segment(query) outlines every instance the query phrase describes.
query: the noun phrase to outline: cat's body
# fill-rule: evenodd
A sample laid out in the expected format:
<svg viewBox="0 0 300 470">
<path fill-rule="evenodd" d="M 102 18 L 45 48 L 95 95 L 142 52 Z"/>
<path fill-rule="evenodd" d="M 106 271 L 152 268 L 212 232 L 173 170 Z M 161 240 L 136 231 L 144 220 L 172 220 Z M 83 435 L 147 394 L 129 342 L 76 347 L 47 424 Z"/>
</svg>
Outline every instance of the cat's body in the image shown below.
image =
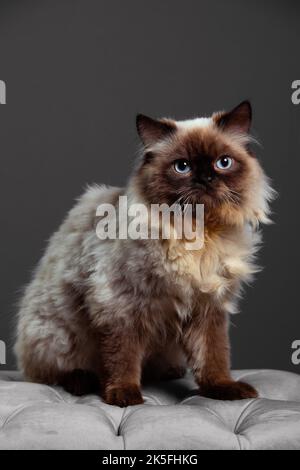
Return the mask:
<svg viewBox="0 0 300 470">
<path fill-rule="evenodd" d="M 151 184 L 146 183 L 149 176 L 152 183 L 158 172 L 153 171 L 153 152 L 166 152 L 160 145 L 175 145 L 167 134 L 174 131 L 169 121 L 142 121 L 143 128 L 139 128 L 146 150 L 143 161 L 135 171 L 127 187 L 123 189 L 98 186 L 88 189 L 71 211 L 57 233 L 52 238 L 21 303 L 16 348 L 20 366 L 27 378 L 34 381 L 60 384 L 70 391 L 80 394 L 98 385 L 86 371 L 93 372 L 100 380 L 102 393 L 107 403 L 123 406 L 142 402 L 140 387 L 142 374 L 147 372 L 170 377 L 182 374 L 186 362 L 193 370 L 202 394 L 213 397 L 228 399 L 255 397 L 257 392 L 249 385 L 232 381 L 230 377 L 229 345 L 227 332 L 228 314 L 233 312 L 242 281 L 249 280 L 254 270 L 253 257 L 260 237 L 253 227 L 257 222 L 267 220 L 267 200 L 271 194 L 266 179 L 255 157 L 247 154 L 241 134 L 226 134 L 225 129 L 219 130 L 217 120 L 224 116 L 219 114 L 212 120 L 177 123 L 176 146 L 186 146 L 185 139 L 191 144 L 192 133 L 209 143 L 209 138 L 215 143 L 217 134 L 225 138 L 225 142 L 217 142 L 217 146 L 231 145 L 235 152 L 239 152 L 239 166 L 243 168 L 242 159 L 249 159 L 247 170 L 248 188 L 242 204 L 242 197 L 231 207 L 230 202 L 211 207 L 211 202 L 206 202 L 204 247 L 197 250 L 187 250 L 185 240 L 134 240 L 130 239 L 100 240 L 96 235 L 96 207 L 108 202 L 118 207 L 119 195 L 127 195 L 129 201 L 143 203 L 169 202 L 170 191 L 157 182 L 157 189 L 151 196 Z M 259 185 L 251 190 L 251 186 L 256 178 Z M 160 126 L 165 126 L 162 137 Z M 154 124 L 148 136 L 146 131 Z M 171 184 L 174 175 L 165 184 Z M 227 144 L 229 137 L 233 143 Z"/>
</svg>

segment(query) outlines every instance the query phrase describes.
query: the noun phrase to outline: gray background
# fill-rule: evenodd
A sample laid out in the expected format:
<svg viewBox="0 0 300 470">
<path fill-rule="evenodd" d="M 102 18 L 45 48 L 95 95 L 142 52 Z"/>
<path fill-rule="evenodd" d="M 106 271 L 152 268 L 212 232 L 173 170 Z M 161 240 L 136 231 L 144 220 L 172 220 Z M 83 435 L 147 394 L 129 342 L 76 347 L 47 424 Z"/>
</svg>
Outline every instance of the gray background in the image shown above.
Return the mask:
<svg viewBox="0 0 300 470">
<path fill-rule="evenodd" d="M 298 128 L 300 108 L 291 103 L 291 81 L 300 78 L 299 65 L 299 5 L 297 1 L 185 0 L 144 1 L 138 0 L 46 0 L 30 1 L 0 0 L 0 78 L 7 82 L 7 104 L 0 106 L 1 192 L 1 275 L 0 338 L 11 345 L 19 288 L 29 280 L 31 271 L 41 255 L 47 239 L 87 183 L 100 182 L 123 185 L 130 173 L 138 141 L 135 132 L 135 113 L 140 112 L 155 116 L 167 115 L 181 118 L 208 114 L 215 110 L 232 107 L 245 98 L 251 99 L 254 107 L 254 128 L 264 147 L 259 150 L 266 171 L 273 179 L 280 196 L 273 206 L 275 225 L 264 229 L 264 245 L 260 257 L 264 270 L 246 291 L 241 314 L 232 318 L 233 366 L 241 368 L 276 368 L 300 371 L 300 366 L 293 366 L 290 361 L 292 340 L 300 338 L 298 275 L 299 269 L 299 202 L 300 142 Z M 8 351 L 8 364 L 1 369 L 14 367 L 13 354 Z"/>
</svg>

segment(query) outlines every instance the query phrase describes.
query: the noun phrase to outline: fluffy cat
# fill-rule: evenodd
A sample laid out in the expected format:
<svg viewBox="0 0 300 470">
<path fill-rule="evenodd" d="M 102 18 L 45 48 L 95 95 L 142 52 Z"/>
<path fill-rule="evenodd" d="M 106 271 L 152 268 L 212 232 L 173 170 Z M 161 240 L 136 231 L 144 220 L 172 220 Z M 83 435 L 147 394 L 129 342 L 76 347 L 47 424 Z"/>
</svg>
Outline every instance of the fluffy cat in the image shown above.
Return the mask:
<svg viewBox="0 0 300 470">
<path fill-rule="evenodd" d="M 192 369 L 200 394 L 212 398 L 230 400 L 257 397 L 256 389 L 246 383 L 233 381 L 230 374 L 230 348 L 228 336 L 228 315 L 235 312 L 242 281 L 249 281 L 256 269 L 253 260 L 260 238 L 257 228 L 259 223 L 267 223 L 272 190 L 259 162 L 250 149 L 251 105 L 246 100 L 231 111 L 215 113 L 211 117 L 180 121 L 168 119 L 155 120 L 142 115 L 137 116 L 137 129 L 143 145 L 143 151 L 126 188 L 95 186 L 88 189 L 68 215 L 57 232 L 52 237 L 21 302 L 19 313 L 16 352 L 20 367 L 27 379 L 43 383 L 61 385 L 75 395 L 98 391 L 107 403 L 120 406 L 139 404 L 143 402 L 140 388 L 142 377 L 152 373 L 165 377 L 183 376 L 186 365 Z M 96 235 L 96 207 L 102 203 L 111 203 L 117 208 L 119 195 L 127 195 L 130 202 L 173 204 L 181 195 L 186 202 L 205 204 L 204 247 L 198 250 L 187 250 L 186 240 L 134 240 L 130 239 L 100 240 Z"/>
</svg>

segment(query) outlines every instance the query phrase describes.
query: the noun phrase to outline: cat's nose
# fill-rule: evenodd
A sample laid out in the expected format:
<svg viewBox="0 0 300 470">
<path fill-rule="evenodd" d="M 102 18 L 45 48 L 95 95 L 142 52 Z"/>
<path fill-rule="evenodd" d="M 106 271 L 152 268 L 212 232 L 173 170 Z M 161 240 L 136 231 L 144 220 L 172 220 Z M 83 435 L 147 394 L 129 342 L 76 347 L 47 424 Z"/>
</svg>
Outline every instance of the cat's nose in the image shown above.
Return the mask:
<svg viewBox="0 0 300 470">
<path fill-rule="evenodd" d="M 212 175 L 208 174 L 209 175 L 203 174 L 197 179 L 197 183 L 201 185 L 206 185 L 212 182 L 213 179 Z"/>
</svg>

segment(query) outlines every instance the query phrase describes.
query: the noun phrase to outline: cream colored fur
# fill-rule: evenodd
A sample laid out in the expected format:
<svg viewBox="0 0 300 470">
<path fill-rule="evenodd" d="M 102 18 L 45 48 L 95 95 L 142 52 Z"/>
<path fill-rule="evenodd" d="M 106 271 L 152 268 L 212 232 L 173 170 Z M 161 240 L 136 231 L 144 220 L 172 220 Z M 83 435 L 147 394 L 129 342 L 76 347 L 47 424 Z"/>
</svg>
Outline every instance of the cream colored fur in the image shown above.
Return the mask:
<svg viewBox="0 0 300 470">
<path fill-rule="evenodd" d="M 182 321 L 190 316 L 200 298 L 204 305 L 211 303 L 217 304 L 229 312 L 236 312 L 236 299 L 239 293 L 241 282 L 248 281 L 256 270 L 253 259 L 260 240 L 260 235 L 253 226 L 260 222 L 266 222 L 271 191 L 263 172 L 259 170 L 255 193 L 244 211 L 244 218 L 236 224 L 225 226 L 223 230 L 215 234 L 206 233 L 204 247 L 198 251 L 186 251 L 181 240 L 163 243 L 159 240 L 99 240 L 96 235 L 96 207 L 103 202 L 117 204 L 118 196 L 127 193 L 136 200 L 141 200 L 133 179 L 125 189 L 102 186 L 91 186 L 78 201 L 58 230 L 51 238 L 44 255 L 35 271 L 32 281 L 26 288 L 19 309 L 16 351 L 20 368 L 28 379 L 47 382 L 56 381 L 59 373 L 77 368 L 99 371 L 99 333 L 108 326 L 117 330 L 133 326 L 137 316 L 147 341 L 145 361 L 167 346 L 169 332 L 174 330 L 174 338 L 179 335 Z M 190 120 L 184 129 L 192 127 Z"/>
</svg>

